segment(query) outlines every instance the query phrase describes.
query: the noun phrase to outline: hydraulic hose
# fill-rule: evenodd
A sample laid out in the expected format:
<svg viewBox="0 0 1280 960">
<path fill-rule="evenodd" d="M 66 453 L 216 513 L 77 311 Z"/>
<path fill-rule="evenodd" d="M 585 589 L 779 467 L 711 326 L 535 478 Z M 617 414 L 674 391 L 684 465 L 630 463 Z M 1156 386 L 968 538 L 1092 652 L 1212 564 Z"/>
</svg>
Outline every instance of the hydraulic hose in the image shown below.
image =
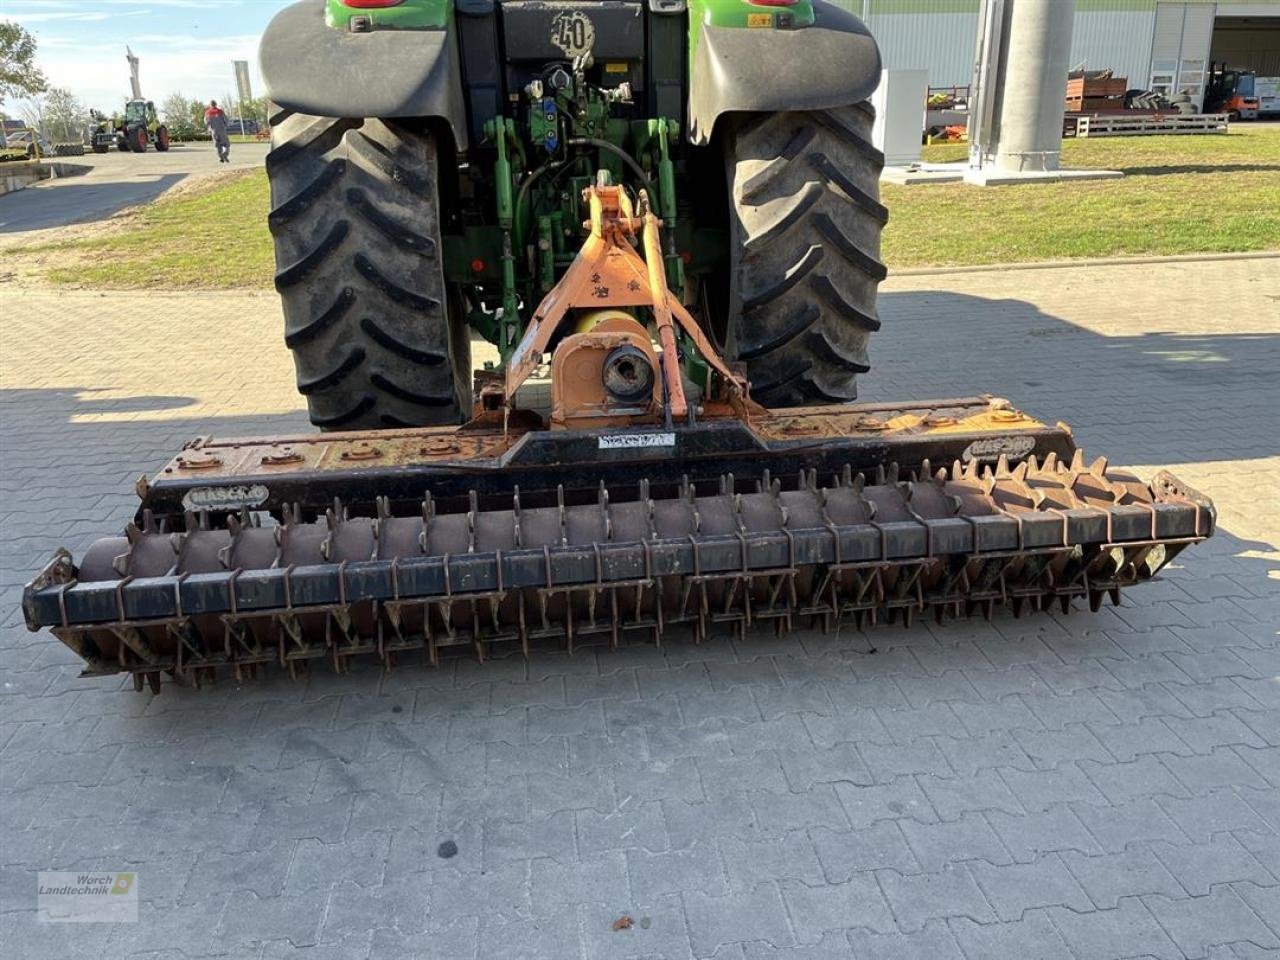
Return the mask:
<svg viewBox="0 0 1280 960">
<path fill-rule="evenodd" d="M 657 202 L 657 195 L 649 178 L 643 169 L 631 155 L 614 144 L 603 139 L 580 137 L 570 139 L 565 142 L 571 146 L 591 146 L 614 154 L 626 163 L 637 176 L 653 202 Z"/>
</svg>

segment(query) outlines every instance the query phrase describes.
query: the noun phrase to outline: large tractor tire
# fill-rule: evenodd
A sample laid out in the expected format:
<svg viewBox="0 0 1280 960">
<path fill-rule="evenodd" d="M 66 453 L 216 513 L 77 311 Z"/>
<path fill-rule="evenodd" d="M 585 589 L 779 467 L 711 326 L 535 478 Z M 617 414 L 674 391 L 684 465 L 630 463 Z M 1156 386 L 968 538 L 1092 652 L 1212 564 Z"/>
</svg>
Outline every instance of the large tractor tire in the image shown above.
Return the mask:
<svg viewBox="0 0 1280 960">
<path fill-rule="evenodd" d="M 877 198 L 883 155 L 870 143 L 873 110 L 866 104 L 828 111 L 784 113 L 739 119 L 727 132 L 724 145 L 729 191 L 731 254 L 725 349 L 731 359 L 746 361 L 753 395 L 769 408 L 851 401 L 856 397 L 856 375 L 868 369 L 867 340 L 880 325 L 875 309 L 877 287 L 887 271 L 880 261 L 880 235 L 888 214 Z"/>
<path fill-rule="evenodd" d="M 471 363 L 466 326 L 446 291 L 440 237 L 437 146 L 430 133 L 391 121 L 325 118 L 282 112 L 272 122 L 272 149 L 266 160 L 272 198 L 269 226 L 274 237 L 277 268 L 275 284 L 284 301 L 286 343 L 294 355 L 298 389 L 307 399 L 312 424 L 327 430 L 454 424 L 470 412 Z"/>
<path fill-rule="evenodd" d="M 139 153 L 145 153 L 148 146 L 148 137 L 146 129 L 142 127 L 137 127 L 128 133 L 128 141 L 132 152 Z"/>
<path fill-rule="evenodd" d="M 158 126 L 155 136 L 155 146 L 157 151 L 166 152 L 170 149 L 170 137 L 166 126 Z"/>
</svg>

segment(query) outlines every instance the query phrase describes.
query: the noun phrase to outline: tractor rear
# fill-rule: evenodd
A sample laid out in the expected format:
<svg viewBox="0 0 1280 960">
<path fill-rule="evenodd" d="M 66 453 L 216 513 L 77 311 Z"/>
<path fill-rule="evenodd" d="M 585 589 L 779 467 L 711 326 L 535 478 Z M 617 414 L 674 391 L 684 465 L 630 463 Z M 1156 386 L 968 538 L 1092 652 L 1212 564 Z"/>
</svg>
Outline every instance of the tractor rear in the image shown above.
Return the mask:
<svg viewBox="0 0 1280 960">
<path fill-rule="evenodd" d="M 1049 426 L 990 396 L 883 404 L 852 404 L 878 317 L 881 155 L 869 142 L 880 56 L 860 21 L 824 0 L 454 0 L 313 0 L 282 10 L 263 37 L 262 66 L 275 108 L 268 168 L 284 332 L 317 435 L 249 440 L 196 439 L 138 491 L 142 504 L 124 536 L 98 541 L 79 562 L 60 552 L 23 595 L 28 625 L 49 627 L 97 673 L 126 672 L 157 689 L 163 674 L 187 682 L 325 662 L 340 671 L 360 657 L 435 662 L 453 647 L 484 657 L 505 646 L 658 643 L 678 629 L 701 641 L 721 628 L 820 626 L 1046 608 L 1118 597 L 1214 530 L 1213 505 L 1166 473 L 1148 483 L 1082 456 L 1065 425 Z M 498 360 L 473 371 L 471 344 L 491 342 Z"/>
<path fill-rule="evenodd" d="M 554 285 L 576 255 L 586 214 L 581 194 L 602 169 L 633 192 L 645 188 L 663 227 L 666 280 L 730 359 L 746 363 L 757 400 L 779 406 L 854 399 L 856 374 L 867 368 L 866 338 L 876 327 L 875 288 L 882 276 L 878 234 L 888 214 L 876 199 L 881 156 L 870 144 L 871 112 L 865 101 L 880 76 L 876 44 L 857 19 L 823 0 L 753 4 L 737 0 L 593 0 L 589 2 L 406 0 L 402 3 L 329 1 L 289 7 L 276 18 L 263 39 L 262 67 L 277 110 L 268 165 L 274 208 L 271 219 L 290 346 L 313 422 L 322 430 L 444 424 L 468 419 L 471 403 L 470 334 L 480 334 L 509 358 L 534 306 Z M 699 379 L 706 364 L 691 351 L 688 373 Z"/>
</svg>

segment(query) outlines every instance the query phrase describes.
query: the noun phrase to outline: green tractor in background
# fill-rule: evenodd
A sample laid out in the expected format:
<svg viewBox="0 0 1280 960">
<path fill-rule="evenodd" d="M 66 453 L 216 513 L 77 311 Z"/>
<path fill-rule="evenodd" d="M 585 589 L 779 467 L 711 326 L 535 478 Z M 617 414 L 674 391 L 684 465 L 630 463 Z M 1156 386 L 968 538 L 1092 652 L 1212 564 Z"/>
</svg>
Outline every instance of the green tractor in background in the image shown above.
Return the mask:
<svg viewBox="0 0 1280 960">
<path fill-rule="evenodd" d="M 134 99 L 127 102 L 123 116 L 117 115 L 111 120 L 117 147 L 122 152 L 145 153 L 150 143 L 157 151 L 164 152 L 170 149 L 170 138 L 167 128 L 160 121 L 153 101 Z M 95 134 L 94 142 L 95 152 L 105 152 L 97 149 L 98 139 Z"/>
<path fill-rule="evenodd" d="M 866 101 L 880 79 L 877 44 L 855 16 L 824 0 L 306 0 L 279 12 L 262 38 L 261 65 L 274 111 L 268 169 L 273 207 L 270 217 L 290 348 L 313 423 L 326 430 L 459 423 L 471 417 L 471 330 L 483 335 L 507 362 L 534 308 L 573 260 L 583 238 L 583 191 L 603 171 L 634 194 L 644 188 L 662 221 L 666 280 L 729 362 L 745 363 L 754 397 L 769 408 L 852 401 L 876 317 L 880 233 L 888 215 L 877 199 L 883 156 L 869 141 L 874 116 Z M 683 338 L 679 351 L 688 377 L 696 383 L 707 367 Z"/>
<path fill-rule="evenodd" d="M 90 145 L 93 152 L 97 154 L 104 154 L 108 152 L 111 145 L 116 141 L 115 122 L 112 118 L 94 109 L 90 109 Z"/>
</svg>

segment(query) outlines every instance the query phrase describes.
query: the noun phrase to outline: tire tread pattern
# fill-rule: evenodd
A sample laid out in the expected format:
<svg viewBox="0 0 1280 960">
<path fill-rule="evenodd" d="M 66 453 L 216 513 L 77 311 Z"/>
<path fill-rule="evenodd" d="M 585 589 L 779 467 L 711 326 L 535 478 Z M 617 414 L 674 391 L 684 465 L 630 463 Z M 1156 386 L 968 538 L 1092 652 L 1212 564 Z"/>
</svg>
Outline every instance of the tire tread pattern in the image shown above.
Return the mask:
<svg viewBox="0 0 1280 960">
<path fill-rule="evenodd" d="M 771 407 L 852 401 L 856 396 L 856 374 L 867 371 L 867 339 L 881 325 L 875 307 L 877 288 L 887 271 L 880 259 L 880 235 L 889 214 L 877 195 L 883 156 L 869 140 L 874 113 L 866 104 L 826 111 L 792 112 L 746 118 L 726 133 L 725 159 L 730 191 L 731 266 L 727 349 L 730 359 L 746 361 L 756 397 Z"/>
<path fill-rule="evenodd" d="M 268 221 L 275 245 L 277 269 L 275 282 L 284 304 L 286 345 L 293 352 L 299 392 L 306 398 L 312 422 L 324 431 L 458 423 L 470 404 L 470 356 L 460 318 L 450 316 L 441 259 L 436 146 L 430 134 L 393 121 L 313 117 L 281 110 L 273 116 L 273 145 L 267 159 L 273 206 Z"/>
</svg>

